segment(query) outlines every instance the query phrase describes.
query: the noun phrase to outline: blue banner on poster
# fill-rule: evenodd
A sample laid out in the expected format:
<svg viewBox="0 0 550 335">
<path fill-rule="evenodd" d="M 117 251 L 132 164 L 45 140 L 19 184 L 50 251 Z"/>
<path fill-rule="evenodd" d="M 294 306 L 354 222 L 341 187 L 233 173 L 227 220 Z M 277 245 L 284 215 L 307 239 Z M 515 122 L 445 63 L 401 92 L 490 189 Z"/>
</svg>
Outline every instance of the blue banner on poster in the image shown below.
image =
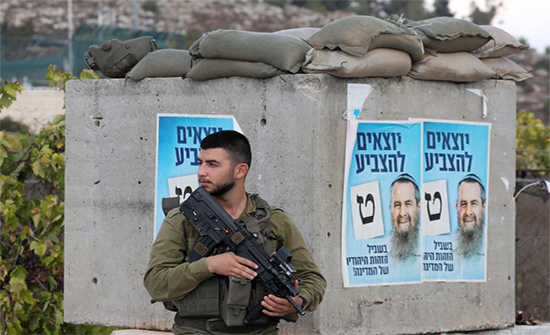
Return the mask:
<svg viewBox="0 0 550 335">
<path fill-rule="evenodd" d="M 490 124 L 429 121 L 424 120 L 423 125 L 423 183 L 422 188 L 423 256 L 423 281 L 486 281 L 487 218 Z"/>
<path fill-rule="evenodd" d="M 164 213 L 162 209 L 162 198 L 175 197 L 177 189 L 181 190 L 181 202 L 198 186 L 197 174 L 198 170 L 198 157 L 200 150 L 200 144 L 203 138 L 210 134 L 223 130 L 235 130 L 241 132 L 239 125 L 233 116 L 210 115 L 206 116 L 196 115 L 187 115 L 159 114 L 157 118 L 157 149 L 156 172 L 155 217 L 155 225 L 154 236 L 156 236 L 164 219 Z"/>
<path fill-rule="evenodd" d="M 422 128 L 420 122 L 368 122 L 352 120 L 348 122 L 342 232 L 342 263 L 344 287 L 389 284 L 419 283 L 422 279 L 420 197 L 421 173 L 421 140 Z"/>
</svg>

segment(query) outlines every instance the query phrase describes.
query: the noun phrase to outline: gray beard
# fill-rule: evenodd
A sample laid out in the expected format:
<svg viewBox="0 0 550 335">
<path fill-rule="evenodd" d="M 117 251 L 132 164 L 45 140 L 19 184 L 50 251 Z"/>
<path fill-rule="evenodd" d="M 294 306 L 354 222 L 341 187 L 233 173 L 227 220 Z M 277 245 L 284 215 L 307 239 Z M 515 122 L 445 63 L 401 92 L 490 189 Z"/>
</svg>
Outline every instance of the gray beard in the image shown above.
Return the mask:
<svg viewBox="0 0 550 335">
<path fill-rule="evenodd" d="M 477 224 L 473 229 L 464 229 L 463 227 L 459 227 L 458 232 L 458 252 L 461 256 L 466 257 L 476 254 L 480 253 L 483 242 L 484 221 L 482 221 L 481 224 Z"/>
<path fill-rule="evenodd" d="M 418 246 L 419 234 L 419 225 L 414 225 L 416 226 L 411 226 L 411 228 L 407 230 L 394 229 L 392 232 L 392 254 L 394 258 L 400 259 L 404 259 L 410 256 L 414 256 L 416 252 Z"/>
</svg>

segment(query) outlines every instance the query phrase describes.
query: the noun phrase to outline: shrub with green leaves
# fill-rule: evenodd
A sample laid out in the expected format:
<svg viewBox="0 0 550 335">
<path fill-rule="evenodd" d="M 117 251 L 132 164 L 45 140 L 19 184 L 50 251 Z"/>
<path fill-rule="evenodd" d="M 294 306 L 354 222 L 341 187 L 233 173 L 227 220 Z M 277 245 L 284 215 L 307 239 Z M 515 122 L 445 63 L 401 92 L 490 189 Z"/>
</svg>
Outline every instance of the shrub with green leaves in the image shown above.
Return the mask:
<svg viewBox="0 0 550 335">
<path fill-rule="evenodd" d="M 110 334 L 113 330 L 107 327 L 85 326 L 63 323 L 64 220 L 65 132 L 65 115 L 60 115 L 33 137 L 27 130 L 21 130 L 16 134 L 8 135 L 0 131 L 0 335 L 23 334 Z M 11 105 L 22 88 L 19 83 L 9 83 L 0 79 L 3 85 L 0 89 L 0 112 Z M 65 82 L 75 78 L 50 66 L 48 75 L 52 85 L 64 89 Z M 84 76 L 94 76 L 88 73 Z"/>
<path fill-rule="evenodd" d="M 548 176 L 548 170 L 550 170 L 550 128 L 544 125 L 542 120 L 536 118 L 533 113 L 523 110 L 517 113 L 516 146 L 516 170 L 526 170 L 530 171 L 529 176 L 538 178 Z"/>
</svg>

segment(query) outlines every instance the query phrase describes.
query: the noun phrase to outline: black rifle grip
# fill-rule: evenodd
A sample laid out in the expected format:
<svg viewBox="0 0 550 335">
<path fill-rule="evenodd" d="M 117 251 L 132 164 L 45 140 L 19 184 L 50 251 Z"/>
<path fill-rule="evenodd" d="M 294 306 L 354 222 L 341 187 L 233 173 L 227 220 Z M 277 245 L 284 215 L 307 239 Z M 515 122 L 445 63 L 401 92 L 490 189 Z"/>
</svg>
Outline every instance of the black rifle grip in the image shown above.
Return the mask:
<svg viewBox="0 0 550 335">
<path fill-rule="evenodd" d="M 250 324 L 263 315 L 263 311 L 264 307 L 262 306 L 260 302 L 248 312 L 243 321 L 245 325 L 249 325 Z M 306 314 L 302 307 L 297 304 L 290 296 L 286 296 L 285 298 L 291 303 L 298 313 L 302 316 Z"/>
<path fill-rule="evenodd" d="M 250 310 L 243 320 L 244 325 L 249 325 L 263 315 L 263 312 L 262 312 L 264 308 L 261 304 L 261 302 L 254 307 Z"/>
</svg>

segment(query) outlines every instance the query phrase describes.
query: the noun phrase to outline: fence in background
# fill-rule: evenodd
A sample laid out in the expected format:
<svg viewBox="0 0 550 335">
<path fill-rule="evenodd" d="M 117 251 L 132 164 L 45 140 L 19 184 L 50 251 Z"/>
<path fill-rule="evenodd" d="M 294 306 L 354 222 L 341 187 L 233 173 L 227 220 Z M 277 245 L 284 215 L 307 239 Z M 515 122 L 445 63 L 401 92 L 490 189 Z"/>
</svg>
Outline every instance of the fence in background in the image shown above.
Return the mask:
<svg viewBox="0 0 550 335">
<path fill-rule="evenodd" d="M 77 77 L 83 70 L 88 68 L 84 60 L 83 55 L 91 45 L 98 44 L 113 39 L 117 39 L 123 41 L 142 36 L 152 36 L 156 41 L 159 49 L 169 48 L 169 43 L 174 47 L 185 45 L 181 35 L 156 31 L 134 30 L 108 26 L 80 26 L 75 31 L 72 41 L 60 38 L 47 38 L 39 36 L 6 36 L 0 33 L 0 77 L 9 81 L 17 80 L 21 83 L 34 86 L 48 86 L 46 78 L 48 66 L 52 64 L 66 72 L 70 72 Z"/>
<path fill-rule="evenodd" d="M 515 244 L 516 252 L 516 309 L 523 311 L 525 316 L 547 322 L 550 320 L 550 195 L 547 190 L 534 187 L 528 187 L 516 198 L 516 240 Z M 530 183 L 538 181 L 534 179 L 518 179 L 515 190 L 519 190 Z M 541 178 L 548 180 L 548 174 L 545 178 Z"/>
</svg>

